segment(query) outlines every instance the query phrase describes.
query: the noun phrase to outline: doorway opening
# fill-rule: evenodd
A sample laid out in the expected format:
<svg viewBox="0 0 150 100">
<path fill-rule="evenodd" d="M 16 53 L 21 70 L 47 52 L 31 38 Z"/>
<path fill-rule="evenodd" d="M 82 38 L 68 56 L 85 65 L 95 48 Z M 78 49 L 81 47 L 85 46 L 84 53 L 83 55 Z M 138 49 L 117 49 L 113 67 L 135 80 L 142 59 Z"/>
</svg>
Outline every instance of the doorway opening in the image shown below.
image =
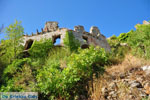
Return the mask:
<svg viewBox="0 0 150 100">
<path fill-rule="evenodd" d="M 26 50 L 30 49 L 33 43 L 33 41 L 34 40 L 30 39 L 26 42 L 24 50 L 25 49 Z"/>
<path fill-rule="evenodd" d="M 84 44 L 80 47 L 83 49 L 85 49 L 89 48 L 89 45 L 85 44 Z"/>
</svg>

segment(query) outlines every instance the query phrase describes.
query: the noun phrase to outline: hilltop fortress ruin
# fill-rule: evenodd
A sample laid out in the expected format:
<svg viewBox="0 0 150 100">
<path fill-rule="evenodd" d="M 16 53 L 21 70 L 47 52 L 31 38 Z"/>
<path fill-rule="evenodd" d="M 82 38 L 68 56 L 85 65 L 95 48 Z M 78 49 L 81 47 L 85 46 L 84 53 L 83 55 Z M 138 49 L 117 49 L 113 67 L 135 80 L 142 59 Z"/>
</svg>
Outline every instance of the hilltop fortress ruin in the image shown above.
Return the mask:
<svg viewBox="0 0 150 100">
<path fill-rule="evenodd" d="M 78 39 L 81 45 L 81 48 L 88 48 L 89 46 L 90 45 L 99 46 L 103 48 L 105 48 L 106 51 L 110 51 L 110 47 L 109 44 L 108 44 L 105 36 L 101 34 L 98 28 L 98 27 L 93 26 L 90 28 L 90 32 L 86 32 L 84 29 L 84 27 L 79 25 L 74 27 L 74 30 L 72 30 L 65 28 L 59 28 L 58 26 L 58 22 L 46 22 L 44 29 L 41 29 L 41 32 L 37 32 L 39 31 L 37 30 L 36 34 L 31 33 L 33 34 L 29 36 L 28 35 L 24 35 L 23 38 L 24 38 L 23 41 L 24 41 L 23 44 L 25 48 L 25 50 L 29 49 L 32 45 L 33 41 L 41 41 L 39 40 L 46 38 L 44 39 L 48 39 L 51 38 L 53 43 L 55 43 L 58 38 L 60 39 L 60 44 L 58 45 L 63 46 L 64 46 L 63 40 L 64 40 L 66 32 L 72 31 L 73 34 L 76 39 Z"/>
</svg>

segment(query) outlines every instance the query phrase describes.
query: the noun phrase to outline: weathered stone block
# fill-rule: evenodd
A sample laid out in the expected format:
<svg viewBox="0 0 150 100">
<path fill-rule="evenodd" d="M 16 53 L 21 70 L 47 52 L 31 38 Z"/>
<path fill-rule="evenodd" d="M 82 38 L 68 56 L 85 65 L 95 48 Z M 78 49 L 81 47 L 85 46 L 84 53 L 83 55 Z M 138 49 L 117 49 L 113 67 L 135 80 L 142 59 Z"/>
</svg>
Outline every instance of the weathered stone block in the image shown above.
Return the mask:
<svg viewBox="0 0 150 100">
<path fill-rule="evenodd" d="M 84 27 L 80 25 L 74 27 L 74 31 L 81 33 L 85 32 L 84 31 Z"/>
<path fill-rule="evenodd" d="M 90 33 L 94 35 L 96 35 L 100 34 L 100 30 L 97 28 L 99 27 L 93 26 L 90 28 Z"/>
<path fill-rule="evenodd" d="M 49 32 L 56 31 L 58 28 L 58 22 L 54 22 L 48 21 L 50 22 L 46 22 L 44 29 L 45 32 Z"/>
</svg>

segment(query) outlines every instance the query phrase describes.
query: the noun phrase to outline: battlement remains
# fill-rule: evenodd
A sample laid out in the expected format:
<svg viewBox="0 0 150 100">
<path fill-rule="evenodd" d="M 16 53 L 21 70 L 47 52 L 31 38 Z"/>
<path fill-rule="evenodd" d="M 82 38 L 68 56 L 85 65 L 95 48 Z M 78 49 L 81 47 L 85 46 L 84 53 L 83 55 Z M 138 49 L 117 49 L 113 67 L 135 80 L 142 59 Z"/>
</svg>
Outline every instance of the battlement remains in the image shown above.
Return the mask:
<svg viewBox="0 0 150 100">
<path fill-rule="evenodd" d="M 74 27 L 74 31 L 81 33 L 83 33 L 85 31 L 83 26 L 79 25 Z"/>
<path fill-rule="evenodd" d="M 58 26 L 58 22 L 55 22 L 50 21 L 46 22 L 44 29 L 44 32 L 49 32 L 56 31 L 59 27 Z"/>
<path fill-rule="evenodd" d="M 83 26 L 79 25 L 74 27 L 74 30 L 66 28 L 59 28 L 58 26 L 58 22 L 53 22 L 49 21 L 47 22 L 46 23 L 44 29 L 40 30 L 42 31 L 40 32 L 37 30 L 36 34 L 28 35 L 23 36 L 24 40 L 23 38 L 24 42 L 23 45 L 25 46 L 25 50 L 29 49 L 32 45 L 33 41 L 40 41 L 42 39 L 52 39 L 52 40 L 54 44 L 59 37 L 60 41 L 59 45 L 64 46 L 63 40 L 64 40 L 66 32 L 69 31 L 71 31 L 76 39 L 78 39 L 81 45 L 81 48 L 88 48 L 89 46 L 90 45 L 99 46 L 103 48 L 105 48 L 106 51 L 110 51 L 110 47 L 107 41 L 105 36 L 102 34 L 101 34 L 99 29 L 97 28 L 99 27 L 93 26 L 90 28 L 90 32 L 87 32 L 85 31 Z"/>
</svg>

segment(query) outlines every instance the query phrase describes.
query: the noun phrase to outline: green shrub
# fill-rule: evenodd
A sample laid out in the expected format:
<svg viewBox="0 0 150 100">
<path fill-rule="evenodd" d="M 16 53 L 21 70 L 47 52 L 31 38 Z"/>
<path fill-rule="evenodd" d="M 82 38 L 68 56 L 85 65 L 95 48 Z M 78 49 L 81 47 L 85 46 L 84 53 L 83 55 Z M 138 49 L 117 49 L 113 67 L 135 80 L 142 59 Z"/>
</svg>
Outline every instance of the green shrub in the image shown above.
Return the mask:
<svg viewBox="0 0 150 100">
<path fill-rule="evenodd" d="M 6 67 L 3 73 L 4 79 L 9 76 L 11 75 L 12 77 L 17 71 L 21 70 L 22 66 L 26 63 L 31 63 L 31 59 L 27 58 L 23 58 L 25 59 L 17 59 L 14 61 L 12 62 L 14 63 L 10 64 L 7 68 Z"/>
<path fill-rule="evenodd" d="M 2 41 L 0 49 L 0 59 L 4 64 L 5 65 L 7 66 L 8 64 L 12 63 L 12 62 L 14 59 L 14 55 L 13 46 L 11 44 L 12 40 L 4 40 L 6 41 Z M 19 53 L 23 51 L 23 46 L 17 46 L 16 56 L 19 54 L 21 54 Z"/>
<path fill-rule="evenodd" d="M 100 68 L 102 72 L 104 64 L 106 64 L 107 60 L 106 54 L 104 49 L 94 48 L 95 47 L 91 47 L 88 49 L 83 50 L 79 49 L 78 54 L 74 53 L 67 59 L 67 67 L 62 70 L 60 68 L 60 62 L 58 59 L 56 62 L 52 63 L 49 65 L 43 66 L 43 69 L 39 70 L 39 72 L 37 76 L 38 87 L 41 94 L 42 93 L 46 95 L 44 96 L 49 96 L 49 97 L 51 100 L 57 98 L 64 98 L 68 100 L 72 100 L 77 96 L 83 94 L 83 84 L 81 84 L 79 83 L 86 82 L 87 84 L 87 80 L 93 75 L 94 71 L 93 65 L 96 63 L 100 63 L 98 67 L 102 67 Z M 86 85 L 85 83 L 84 85 Z"/>
<path fill-rule="evenodd" d="M 133 33 L 130 37 L 128 41 L 128 44 L 131 46 L 132 52 L 134 55 L 148 59 L 150 58 L 150 51 L 149 53 L 150 49 L 150 25 L 137 25 L 137 30 L 134 32 Z"/>
<path fill-rule="evenodd" d="M 25 58 L 23 59 L 17 59 L 13 61 L 13 63 L 6 67 L 1 78 L 2 78 L 3 82 L 3 84 L 1 87 L 0 85 L 1 89 L 0 90 L 3 91 L 7 92 L 14 91 L 20 91 L 19 86 L 17 89 L 15 82 L 17 82 L 16 78 L 18 78 L 18 76 L 15 76 L 19 73 L 23 73 L 25 71 L 22 71 L 24 65 L 29 64 L 27 65 L 31 65 L 31 59 L 29 58 Z M 26 70 L 27 74 L 29 71 L 30 70 Z M 24 76 L 26 75 L 22 76 L 22 77 L 26 77 Z M 21 78 L 20 79 L 21 81 Z"/>
<path fill-rule="evenodd" d="M 110 40 L 117 40 L 117 36 L 115 35 L 114 35 L 110 37 Z"/>
<path fill-rule="evenodd" d="M 109 54 L 109 59 L 110 63 L 115 64 L 120 63 L 124 58 L 126 54 L 130 51 L 130 47 L 128 46 L 122 46 L 121 43 L 123 42 L 124 43 L 128 43 L 126 42 L 125 41 L 126 40 L 127 40 L 127 38 L 123 41 L 122 39 L 121 41 L 121 34 L 119 37 L 113 36 L 109 38 L 111 39 L 108 39 L 108 42 L 111 48 L 111 52 Z M 126 34 L 125 32 L 124 34 Z"/>
<path fill-rule="evenodd" d="M 31 57 L 38 58 L 42 57 L 42 58 L 47 56 L 48 55 L 48 51 L 53 47 L 53 43 L 52 43 L 51 39 L 45 39 L 38 41 L 34 41 L 33 45 L 32 46 L 29 50 L 30 51 L 28 51 Z"/>
<path fill-rule="evenodd" d="M 122 33 L 118 36 L 118 40 L 123 43 L 127 43 L 128 40 L 134 31 L 132 30 L 126 33 Z"/>
</svg>

